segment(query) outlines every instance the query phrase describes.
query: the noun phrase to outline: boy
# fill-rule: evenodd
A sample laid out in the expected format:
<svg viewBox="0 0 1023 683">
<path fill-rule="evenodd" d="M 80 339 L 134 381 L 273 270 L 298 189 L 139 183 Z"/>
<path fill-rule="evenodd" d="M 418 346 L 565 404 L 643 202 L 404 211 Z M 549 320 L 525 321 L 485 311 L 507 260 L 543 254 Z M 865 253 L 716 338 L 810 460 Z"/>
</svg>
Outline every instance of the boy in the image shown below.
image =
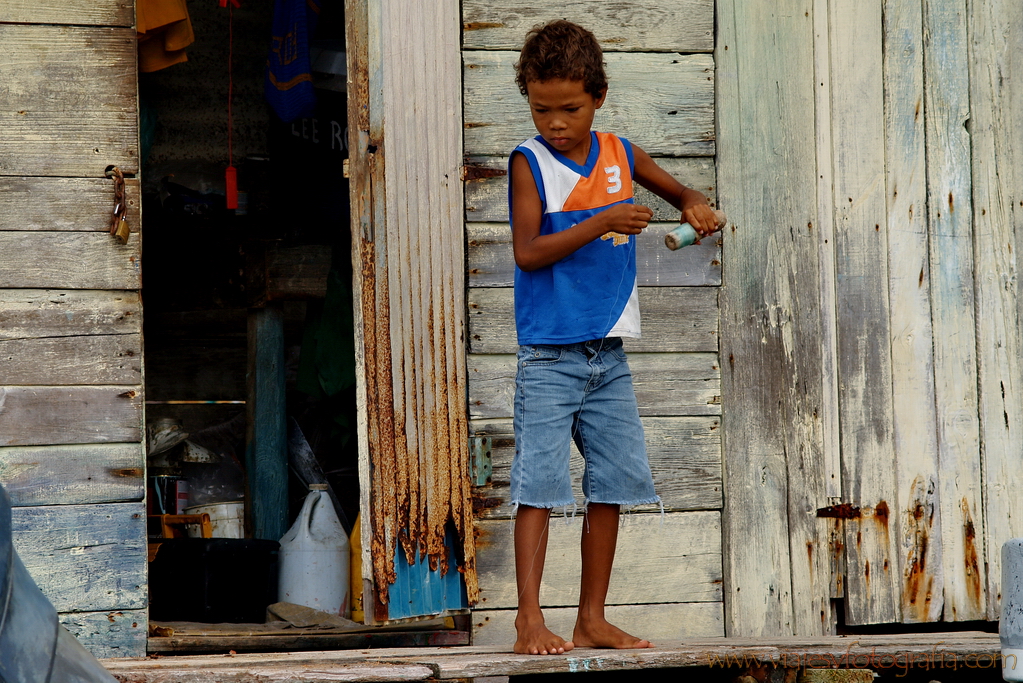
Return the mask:
<svg viewBox="0 0 1023 683">
<path fill-rule="evenodd" d="M 516 65 L 518 87 L 528 101 L 538 136 L 515 148 L 510 159 L 510 200 L 515 262 L 515 309 L 519 349 L 514 419 L 516 448 L 511 477 L 512 502 L 516 505 L 515 546 L 518 604 L 516 653 L 559 654 L 578 646 L 616 648 L 652 647 L 649 642 L 626 633 L 604 620 L 604 607 L 617 539 L 619 506 L 660 502 L 654 490 L 629 369 L 620 337 L 640 337 L 634 240 L 652 217 L 651 209 L 633 203 L 632 179 L 671 203 L 701 235 L 717 229 L 705 195 L 682 186 L 654 163 L 650 156 L 624 139 L 590 130 L 595 112 L 604 103 L 607 87 L 601 48 L 592 33 L 570 22 L 556 21 L 531 30 Z M 568 641 L 546 629 L 538 601 L 551 508 L 574 504 L 569 473 L 569 438 L 574 438 L 586 461 L 582 487 L 586 501 L 581 544 L 582 570 L 579 609 L 572 640 Z"/>
</svg>

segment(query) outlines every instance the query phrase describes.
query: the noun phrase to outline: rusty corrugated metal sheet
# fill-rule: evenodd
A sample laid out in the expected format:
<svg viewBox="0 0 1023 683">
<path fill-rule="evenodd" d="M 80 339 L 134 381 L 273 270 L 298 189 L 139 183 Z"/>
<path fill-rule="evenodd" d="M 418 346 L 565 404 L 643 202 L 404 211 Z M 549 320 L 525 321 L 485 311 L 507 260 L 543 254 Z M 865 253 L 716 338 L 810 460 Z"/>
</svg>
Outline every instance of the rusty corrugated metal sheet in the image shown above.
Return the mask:
<svg viewBox="0 0 1023 683">
<path fill-rule="evenodd" d="M 361 353 L 369 490 L 372 572 L 377 598 L 376 619 L 387 619 L 387 587 L 394 582 L 397 551 L 410 566 L 425 558 L 431 570 L 450 572 L 444 542 L 446 529 L 453 527 L 459 571 L 463 573 L 470 603 L 478 599 L 470 493 L 465 394 L 463 244 L 461 165 L 461 93 L 457 3 L 449 0 L 427 7 L 383 0 L 370 11 L 361 3 L 349 0 L 349 119 L 352 130 L 353 255 L 362 303 L 357 307 L 363 333 Z"/>
</svg>

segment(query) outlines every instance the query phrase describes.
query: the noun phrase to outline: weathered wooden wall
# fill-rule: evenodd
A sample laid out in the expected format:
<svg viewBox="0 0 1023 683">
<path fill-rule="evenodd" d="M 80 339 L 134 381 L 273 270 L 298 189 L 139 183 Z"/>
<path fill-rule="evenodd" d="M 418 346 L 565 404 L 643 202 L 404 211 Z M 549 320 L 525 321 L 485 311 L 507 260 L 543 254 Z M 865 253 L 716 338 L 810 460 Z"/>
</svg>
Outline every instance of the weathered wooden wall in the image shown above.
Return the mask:
<svg viewBox="0 0 1023 683">
<path fill-rule="evenodd" d="M 765 5 L 722 0 L 718 5 L 718 174 L 720 203 L 734 223 L 725 238 L 721 333 L 724 460 L 726 629 L 730 635 L 821 634 L 833 629 L 830 599 L 843 597 L 845 624 L 981 620 L 998 618 L 1001 543 L 1023 532 L 1019 487 L 1021 446 L 1019 281 L 1016 267 L 1022 222 L 1019 169 L 1023 156 L 1023 95 L 1008 75 L 1019 67 L 1023 12 L 1016 2 L 951 0 L 785 0 Z"/>
<path fill-rule="evenodd" d="M 61 614 L 61 620 L 92 651 L 102 656 L 144 656 L 147 623 L 142 374 L 138 182 L 129 179 L 126 190 L 133 235 L 125 246 L 106 233 L 113 204 L 113 183 L 103 177 L 106 166 L 116 164 L 127 174 L 138 173 L 134 4 L 120 0 L 47 0 L 36 2 L 11 1 L 0 5 L 0 32 L 7 52 L 0 69 L 4 85 L 0 106 L 4 133 L 0 142 L 0 479 L 12 497 L 14 542 L 27 568 Z"/>
<path fill-rule="evenodd" d="M 597 115 L 594 128 L 619 133 L 656 157 L 659 163 L 686 184 L 716 198 L 714 117 L 713 0 L 640 1 L 628 8 L 576 1 L 554 7 L 550 2 L 463 2 L 463 67 L 465 147 L 469 168 L 497 170 L 498 176 L 479 172 L 465 184 L 468 256 L 468 389 L 471 438 L 490 438 L 493 472 L 490 482 L 475 489 L 481 600 L 473 614 L 474 643 L 510 645 L 514 639 L 515 580 L 511 538 L 514 514 L 508 498 L 509 473 L 514 451 L 512 424 L 516 345 L 512 289 L 514 270 L 507 206 L 507 157 L 514 145 L 535 134 L 525 101 L 515 85 L 513 65 L 525 34 L 531 26 L 556 18 L 567 18 L 592 29 L 604 47 L 610 84 L 607 102 Z M 718 360 L 718 286 L 722 275 L 718 238 L 674 253 L 663 246 L 663 234 L 679 220 L 674 209 L 640 189 L 636 201 L 652 206 L 656 220 L 637 242 L 643 339 L 626 341 L 656 485 L 667 511 L 663 521 L 653 505 L 624 517 L 608 610 L 611 619 L 642 636 L 660 640 L 723 634 L 720 513 L 722 507 L 720 366 Z M 578 537 L 580 520 L 553 521 L 541 596 L 549 624 L 570 635 L 578 589 Z M 578 488 L 582 470 L 581 456 L 573 452 L 573 472 Z"/>
</svg>

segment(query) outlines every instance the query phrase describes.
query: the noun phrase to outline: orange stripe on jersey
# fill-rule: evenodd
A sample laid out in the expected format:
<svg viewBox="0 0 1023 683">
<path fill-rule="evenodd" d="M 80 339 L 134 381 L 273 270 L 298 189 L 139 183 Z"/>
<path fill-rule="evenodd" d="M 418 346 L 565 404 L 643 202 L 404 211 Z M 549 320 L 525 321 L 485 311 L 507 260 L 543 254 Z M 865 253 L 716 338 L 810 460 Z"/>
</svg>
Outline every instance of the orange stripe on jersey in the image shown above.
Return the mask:
<svg viewBox="0 0 1023 683">
<path fill-rule="evenodd" d="M 580 178 L 562 207 L 563 211 L 598 208 L 616 203 L 630 198 L 634 195 L 628 157 L 623 144 L 618 138 L 611 134 L 598 132 L 596 136 L 600 147 L 599 155 L 595 166 L 588 178 Z"/>
</svg>

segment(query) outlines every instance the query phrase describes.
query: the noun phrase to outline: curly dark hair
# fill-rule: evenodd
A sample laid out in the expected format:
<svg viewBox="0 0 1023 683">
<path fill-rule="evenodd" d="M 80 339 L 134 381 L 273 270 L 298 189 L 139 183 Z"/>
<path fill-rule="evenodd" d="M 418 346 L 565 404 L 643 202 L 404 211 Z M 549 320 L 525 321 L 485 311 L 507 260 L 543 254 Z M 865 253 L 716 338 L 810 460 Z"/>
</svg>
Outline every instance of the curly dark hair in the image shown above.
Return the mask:
<svg viewBox="0 0 1023 683">
<path fill-rule="evenodd" d="M 516 66 L 516 82 L 523 96 L 528 96 L 527 85 L 528 81 L 540 82 L 556 79 L 583 81 L 585 92 L 598 99 L 608 86 L 602 50 L 593 33 L 577 24 L 563 20 L 556 20 L 543 25 L 534 26 L 527 35 Z"/>
</svg>

